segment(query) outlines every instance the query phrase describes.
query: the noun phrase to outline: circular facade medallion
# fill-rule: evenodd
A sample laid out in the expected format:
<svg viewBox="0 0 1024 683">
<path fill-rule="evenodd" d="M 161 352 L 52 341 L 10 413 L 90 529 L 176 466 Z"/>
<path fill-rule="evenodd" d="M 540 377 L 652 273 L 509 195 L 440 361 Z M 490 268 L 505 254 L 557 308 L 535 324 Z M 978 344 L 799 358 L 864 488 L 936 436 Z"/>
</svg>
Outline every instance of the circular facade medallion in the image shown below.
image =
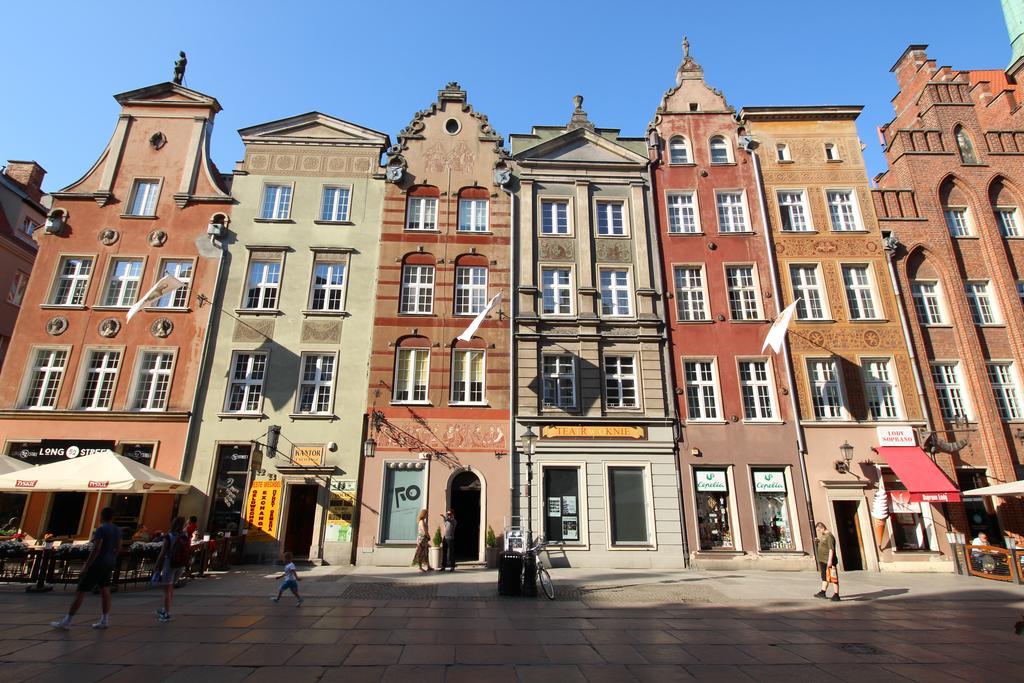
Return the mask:
<svg viewBox="0 0 1024 683">
<path fill-rule="evenodd" d="M 48 321 L 46 325 L 46 332 L 52 336 L 58 336 L 64 333 L 68 328 L 68 320 L 62 316 L 55 316 Z"/>
</svg>

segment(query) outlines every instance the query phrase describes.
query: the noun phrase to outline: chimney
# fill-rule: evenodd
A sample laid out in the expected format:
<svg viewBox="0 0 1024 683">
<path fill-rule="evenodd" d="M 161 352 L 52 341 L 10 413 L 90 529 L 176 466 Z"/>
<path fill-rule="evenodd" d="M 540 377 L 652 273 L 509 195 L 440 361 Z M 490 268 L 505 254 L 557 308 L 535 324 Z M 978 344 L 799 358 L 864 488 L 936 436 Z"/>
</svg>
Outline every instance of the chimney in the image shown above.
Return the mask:
<svg viewBox="0 0 1024 683">
<path fill-rule="evenodd" d="M 25 161 L 9 160 L 5 170 L 5 175 L 22 187 L 33 201 L 40 202 L 43 195 L 42 182 L 46 172 L 36 161 Z"/>
</svg>

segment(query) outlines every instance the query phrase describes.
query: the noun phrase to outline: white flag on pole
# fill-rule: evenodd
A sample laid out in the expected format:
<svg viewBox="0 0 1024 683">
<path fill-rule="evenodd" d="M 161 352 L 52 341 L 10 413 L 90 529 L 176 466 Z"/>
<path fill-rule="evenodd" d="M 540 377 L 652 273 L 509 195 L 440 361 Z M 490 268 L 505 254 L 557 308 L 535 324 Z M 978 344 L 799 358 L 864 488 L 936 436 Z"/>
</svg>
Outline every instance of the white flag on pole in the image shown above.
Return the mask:
<svg viewBox="0 0 1024 683">
<path fill-rule="evenodd" d="M 481 312 L 476 316 L 463 333 L 456 338 L 461 341 L 470 341 L 487 315 L 496 305 L 500 301 L 502 294 L 500 290 L 487 304 Z"/>
<path fill-rule="evenodd" d="M 146 292 L 128 311 L 126 315 L 126 321 L 130 321 L 142 308 L 158 300 L 165 295 L 178 289 L 185 286 L 186 283 L 170 275 L 165 275 Z"/>
<path fill-rule="evenodd" d="M 780 352 L 784 341 L 787 330 L 793 317 L 800 298 L 799 297 L 783 310 L 773 323 L 766 336 L 760 352 L 764 352 L 766 348 L 771 347 L 776 354 Z"/>
</svg>

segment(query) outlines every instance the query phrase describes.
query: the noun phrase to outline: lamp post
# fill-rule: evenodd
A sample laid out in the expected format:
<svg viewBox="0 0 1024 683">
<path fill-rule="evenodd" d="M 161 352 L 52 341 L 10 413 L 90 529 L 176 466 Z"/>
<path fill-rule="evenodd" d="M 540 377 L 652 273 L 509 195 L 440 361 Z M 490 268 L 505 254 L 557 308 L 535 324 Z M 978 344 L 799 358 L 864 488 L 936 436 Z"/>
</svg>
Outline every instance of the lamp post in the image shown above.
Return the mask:
<svg viewBox="0 0 1024 683">
<path fill-rule="evenodd" d="M 843 460 L 837 460 L 835 464 L 836 470 L 841 473 L 849 473 L 852 462 L 854 447 L 844 440 L 844 442 L 839 448 Z"/>
<path fill-rule="evenodd" d="M 536 444 L 538 436 L 529 425 L 526 430 L 521 436 L 521 443 L 523 452 L 526 457 L 527 473 L 527 546 L 531 547 L 533 542 L 532 529 L 532 490 L 533 468 L 533 456 L 535 452 Z"/>
</svg>

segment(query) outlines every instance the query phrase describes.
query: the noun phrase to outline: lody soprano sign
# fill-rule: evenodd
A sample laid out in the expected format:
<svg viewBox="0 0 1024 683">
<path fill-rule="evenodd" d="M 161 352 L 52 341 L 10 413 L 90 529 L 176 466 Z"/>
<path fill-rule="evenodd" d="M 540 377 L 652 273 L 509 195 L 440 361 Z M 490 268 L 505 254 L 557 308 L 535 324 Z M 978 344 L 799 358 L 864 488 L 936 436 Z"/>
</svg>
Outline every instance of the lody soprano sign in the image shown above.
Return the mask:
<svg viewBox="0 0 1024 683">
<path fill-rule="evenodd" d="M 697 490 L 704 492 L 728 492 L 728 487 L 727 480 L 725 471 L 721 470 L 698 470 L 695 477 Z"/>
<path fill-rule="evenodd" d="M 786 485 L 784 473 L 780 471 L 760 471 L 754 470 L 753 474 L 754 488 L 757 493 L 786 493 Z"/>
<path fill-rule="evenodd" d="M 912 447 L 917 445 L 915 433 L 913 427 L 903 426 L 881 426 L 876 428 L 877 446 L 907 446 Z"/>
</svg>

